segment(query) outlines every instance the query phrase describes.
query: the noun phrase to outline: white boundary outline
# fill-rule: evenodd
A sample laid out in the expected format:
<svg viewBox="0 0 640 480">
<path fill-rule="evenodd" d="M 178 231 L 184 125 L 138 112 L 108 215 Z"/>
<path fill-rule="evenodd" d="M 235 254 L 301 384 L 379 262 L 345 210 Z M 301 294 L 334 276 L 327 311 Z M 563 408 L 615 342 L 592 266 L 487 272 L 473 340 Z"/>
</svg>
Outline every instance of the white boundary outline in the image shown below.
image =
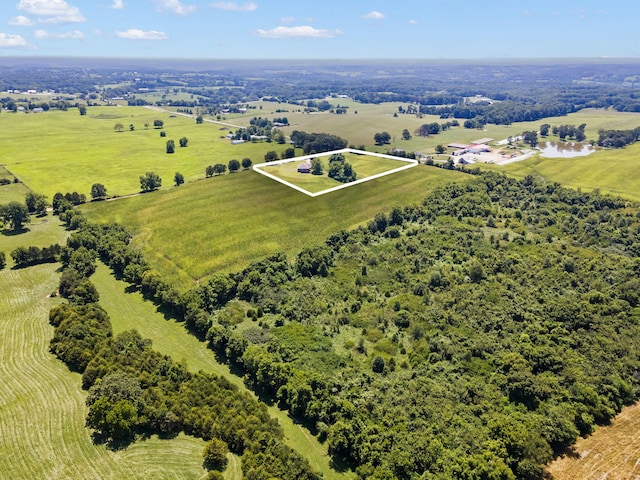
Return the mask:
<svg viewBox="0 0 640 480">
<path fill-rule="evenodd" d="M 388 175 L 396 173 L 414 167 L 418 165 L 418 161 L 411 159 L 384 154 L 348 148 L 343 149 L 280 160 L 258 164 L 252 167 L 253 170 L 265 176 L 296 190 L 309 196 L 314 197 L 329 193 Z M 351 182 L 342 184 L 319 192 L 313 193 L 306 190 L 298 186 L 269 173 L 262 170 L 262 167 L 278 165 L 287 163 L 298 162 L 309 159 L 328 156 L 341 153 L 351 153 L 363 155 L 372 156 L 398 161 L 407 164 L 400 167 Z"/>
</svg>

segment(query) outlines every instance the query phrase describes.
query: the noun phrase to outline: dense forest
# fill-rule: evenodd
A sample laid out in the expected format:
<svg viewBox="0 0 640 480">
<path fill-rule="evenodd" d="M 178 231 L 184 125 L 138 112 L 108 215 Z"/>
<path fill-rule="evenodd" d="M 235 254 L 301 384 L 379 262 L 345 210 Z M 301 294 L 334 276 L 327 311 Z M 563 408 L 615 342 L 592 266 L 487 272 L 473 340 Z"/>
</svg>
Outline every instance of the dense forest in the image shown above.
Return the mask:
<svg viewBox="0 0 640 480">
<path fill-rule="evenodd" d="M 191 94 L 189 99 L 165 99 L 157 102 L 162 105 L 193 108 L 199 107 L 212 115 L 259 99 L 292 104 L 302 108 L 333 109 L 337 113 L 345 113 L 339 107 L 339 96 L 348 96 L 361 103 L 399 102 L 409 104 L 404 113 L 436 114 L 446 118 L 476 119 L 479 124 L 506 124 L 564 115 L 585 108 L 612 108 L 618 111 L 640 112 L 640 99 L 637 93 L 640 66 L 632 61 L 530 62 L 523 63 L 479 62 L 460 63 L 407 61 L 387 62 L 384 67 L 372 62 L 317 61 L 312 63 L 291 61 L 213 62 L 175 61 L 170 65 L 156 65 L 143 61 L 116 60 L 95 62 L 85 58 L 81 66 L 71 59 L 60 59 L 52 66 L 44 59 L 32 59 L 24 62 L 15 61 L 10 65 L 0 65 L 0 91 L 33 89 L 54 91 L 62 96 L 54 102 L 45 103 L 24 98 L 29 108 L 68 108 L 77 102 L 64 96 L 78 95 L 81 100 L 89 104 L 98 100 L 124 96 L 131 105 L 148 104 L 146 100 L 135 97 L 143 92 L 155 91 Z M 0 100 L 4 108 L 11 110 L 18 107 L 14 99 L 6 97 Z M 336 98 L 335 105 L 323 99 Z"/>
<path fill-rule="evenodd" d="M 75 305 L 52 313 L 52 322 L 70 309 L 82 309 L 74 317 L 85 317 L 98 299 L 90 283 L 91 265 L 99 258 L 123 278 L 178 318 L 224 360 L 244 372 L 247 385 L 287 407 L 292 415 L 310 426 L 328 446 L 332 456 L 351 465 L 361 478 L 488 479 L 541 479 L 546 462 L 598 425 L 606 423 L 623 407 L 639 398 L 640 360 L 640 217 L 637 206 L 595 192 L 588 194 L 531 177 L 518 181 L 495 173 L 478 174 L 471 182 L 440 187 L 419 205 L 401 206 L 377 215 L 366 227 L 340 232 L 290 258 L 280 253 L 255 262 L 235 274 L 218 273 L 186 293 L 165 282 L 128 243 L 131 236 L 116 224 L 88 224 L 77 210 L 68 210 L 61 217 L 74 231 L 61 255 L 64 267 L 60 291 Z M 176 419 L 174 428 L 208 437 L 183 410 L 175 382 L 181 380 L 194 397 L 222 380 L 193 378 L 176 364 L 180 379 L 158 377 L 158 360 L 141 360 L 140 371 L 120 361 L 107 327 L 85 328 L 96 332 L 97 342 L 81 343 L 69 364 L 84 373 L 84 385 L 93 389 L 97 380 L 121 371 L 138 379 L 137 429 L 154 429 L 153 414 L 162 405 L 164 414 Z M 242 454 L 245 474 L 264 453 L 238 447 L 213 426 L 207 429 Z M 255 426 L 273 439 L 280 468 L 286 464 L 277 435 L 270 427 Z M 64 353 L 64 335 L 57 333 L 51 348 Z M 292 463 L 311 478 L 305 463 L 297 459 Z M 91 426 L 104 433 L 104 425 L 88 422 Z M 148 345 L 139 349 L 154 359 Z M 256 414 L 256 423 L 270 421 Z M 145 343 L 137 338 L 126 345 Z M 73 343 L 80 337 L 67 335 Z"/>
</svg>

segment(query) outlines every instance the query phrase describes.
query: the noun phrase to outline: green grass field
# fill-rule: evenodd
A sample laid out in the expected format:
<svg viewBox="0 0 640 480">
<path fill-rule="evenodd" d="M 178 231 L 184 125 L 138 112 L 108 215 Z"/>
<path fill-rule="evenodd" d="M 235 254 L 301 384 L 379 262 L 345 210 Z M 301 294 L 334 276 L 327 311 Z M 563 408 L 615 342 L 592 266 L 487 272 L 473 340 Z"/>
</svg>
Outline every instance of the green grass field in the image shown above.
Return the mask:
<svg viewBox="0 0 640 480">
<path fill-rule="evenodd" d="M 0 250 L 5 252 L 9 268 L 13 266 L 13 262 L 10 256 L 10 252 L 19 246 L 27 246 L 47 247 L 53 244 L 65 245 L 68 232 L 60 226 L 59 219 L 51 214 L 43 217 L 31 216 L 31 223 L 27 224 L 24 233 L 13 234 L 13 232 L 0 230 Z"/>
<path fill-rule="evenodd" d="M 263 110 L 249 110 L 245 116 L 234 118 L 232 122 L 242 125 L 248 125 L 250 119 L 255 116 L 287 116 L 291 126 L 281 128 L 288 135 L 293 130 L 333 133 L 347 139 L 349 143 L 357 146 L 363 144 L 373 151 L 383 152 L 391 148 L 401 148 L 407 151 L 423 151 L 431 154 L 435 146 L 439 144 L 446 145 L 451 142 L 470 143 L 475 140 L 486 137 L 498 140 L 517 135 L 528 130 L 537 130 L 544 122 L 553 125 L 574 124 L 572 125 L 588 124 L 585 130 L 588 139 L 597 139 L 599 128 L 616 129 L 630 129 L 640 126 L 640 113 L 621 113 L 610 110 L 587 109 L 561 117 L 555 117 L 532 122 L 523 122 L 510 125 L 486 125 L 483 130 L 469 129 L 454 127 L 437 135 L 426 137 L 415 136 L 414 131 L 423 124 L 435 122 L 442 123 L 447 122 L 434 115 L 424 115 L 421 119 L 414 115 L 399 114 L 393 117 L 399 106 L 407 107 L 407 103 L 360 104 L 348 99 L 329 99 L 330 103 L 349 107 L 347 114 L 339 115 L 328 113 L 320 113 L 308 114 L 296 112 L 300 107 L 283 103 L 259 102 Z M 392 143 L 383 147 L 375 147 L 373 140 L 375 133 L 386 131 L 392 136 Z M 402 140 L 402 132 L 406 127 L 413 136 L 410 140 Z M 276 109 L 290 110 L 283 113 L 275 113 Z"/>
<path fill-rule="evenodd" d="M 92 183 L 105 184 L 109 195 L 124 195 L 140 191 L 139 177 L 149 170 L 161 175 L 164 187 L 172 186 L 175 172 L 183 173 L 186 182 L 204 177 L 206 166 L 218 163 L 226 164 L 232 159 L 251 158 L 254 163 L 262 162 L 266 150 L 284 150 L 284 146 L 262 143 L 235 145 L 219 137 L 227 135 L 228 129 L 210 123 L 196 124 L 193 119 L 138 107 L 90 107 L 86 116 L 80 116 L 76 108 L 66 112 L 52 111 L 38 115 L 21 113 L 0 115 L 0 139 L 6 147 L 3 153 L 3 161 L 7 168 L 33 190 L 48 196 L 50 201 L 55 192 L 79 192 L 89 196 Z M 162 119 L 167 137 L 160 137 L 160 131 L 153 128 L 154 119 Z M 172 138 L 176 145 L 175 154 L 166 154 L 166 142 Z M 179 138 L 188 137 L 189 142 L 186 148 L 179 148 Z M 113 127 L 120 122 L 125 130 L 117 133 Z M 129 131 L 129 124 L 134 124 L 135 130 Z"/>
<path fill-rule="evenodd" d="M 114 278 L 106 266 L 100 265 L 92 279 L 100 294 L 100 303 L 109 314 L 115 334 L 131 329 L 136 329 L 146 338 L 153 340 L 153 348 L 162 353 L 170 356 L 177 361 L 185 360 L 188 367 L 192 372 L 203 371 L 225 377 L 243 391 L 251 392 L 245 387 L 241 378 L 231 373 L 228 367 L 217 362 L 214 354 L 206 345 L 187 333 L 183 325 L 171 320 L 166 320 L 152 303 L 143 299 L 139 292 L 126 293 L 127 284 Z M 321 444 L 309 432 L 293 422 L 286 412 L 270 405 L 269 412 L 272 417 L 277 418 L 284 430 L 286 443 L 303 455 L 315 469 L 323 473 L 325 479 L 342 479 L 353 478 L 351 474 L 338 472 L 331 467 L 326 445 Z M 227 480 L 241 479 L 243 476 L 234 477 L 231 465 L 240 463 L 239 458 L 234 458 L 225 472 Z"/>
<path fill-rule="evenodd" d="M 640 144 L 634 144 L 623 149 L 598 151 L 586 157 L 566 158 L 549 158 L 535 157 L 528 160 L 503 166 L 488 165 L 480 167 L 506 173 L 520 179 L 529 174 L 540 175 L 551 181 L 558 182 L 568 187 L 579 188 L 590 191 L 598 188 L 601 192 L 619 196 L 640 202 Z"/>
<path fill-rule="evenodd" d="M 318 197 L 312 198 L 252 171 L 211 178 L 177 188 L 114 201 L 89 204 L 83 207 L 90 219 L 121 222 L 136 235 L 134 242 L 143 249 L 146 259 L 167 278 L 187 288 L 197 279 L 201 279 L 216 271 L 232 272 L 244 268 L 248 263 L 278 251 L 294 255 L 306 246 L 319 244 L 336 231 L 350 229 L 366 223 L 378 212 L 387 212 L 394 206 L 419 202 L 436 187 L 455 180 L 464 181 L 470 177 L 460 173 L 431 167 L 421 166 Z"/>
<path fill-rule="evenodd" d="M 0 398 L 0 478 L 84 479 L 89 478 L 112 479 L 146 479 L 151 478 L 196 480 L 205 473 L 201 466 L 204 441 L 182 435 L 172 440 L 161 440 L 155 437 L 135 444 L 126 450 L 114 452 L 92 442 L 89 430 L 84 427 L 86 412 L 85 399 L 87 394 L 81 388 L 81 375 L 69 371 L 66 366 L 48 352 L 49 342 L 54 330 L 48 323 L 48 311 L 61 300 L 47 295 L 56 289 L 58 280 L 57 265 L 49 264 L 24 269 L 0 271 L 0 377 L 2 381 Z"/>
<path fill-rule="evenodd" d="M 301 161 L 299 160 L 273 165 L 269 164 L 262 167 L 262 170 L 283 180 L 300 187 L 312 193 L 316 193 L 342 185 L 334 179 L 328 177 L 329 163 L 329 155 L 318 156 L 323 164 L 323 175 L 316 175 L 299 173 L 297 169 Z M 360 155 L 352 153 L 345 153 L 344 156 L 346 162 L 350 163 L 357 175 L 357 179 L 360 180 L 407 165 L 404 161 L 372 156 Z"/>
</svg>

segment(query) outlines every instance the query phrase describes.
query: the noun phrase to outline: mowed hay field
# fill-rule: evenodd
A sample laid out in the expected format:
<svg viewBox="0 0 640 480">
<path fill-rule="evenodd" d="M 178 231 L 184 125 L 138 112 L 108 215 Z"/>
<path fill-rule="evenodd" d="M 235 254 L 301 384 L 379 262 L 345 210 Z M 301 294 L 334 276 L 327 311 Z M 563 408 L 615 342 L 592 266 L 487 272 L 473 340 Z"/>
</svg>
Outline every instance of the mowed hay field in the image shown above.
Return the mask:
<svg viewBox="0 0 640 480">
<path fill-rule="evenodd" d="M 143 337 L 151 339 L 155 350 L 170 356 L 176 361 L 185 361 L 191 372 L 203 371 L 225 377 L 242 391 L 251 392 L 244 384 L 241 378 L 231 372 L 228 366 L 217 362 L 213 351 L 195 337 L 187 333 L 184 325 L 173 320 L 167 320 L 152 302 L 145 300 L 139 292 L 128 292 L 126 282 L 115 279 L 107 267 L 101 264 L 91 279 L 100 293 L 100 303 L 109 313 L 115 334 L 132 329 L 138 330 Z M 285 434 L 285 443 L 296 450 L 307 459 L 313 468 L 322 473 L 326 480 L 344 480 L 355 477 L 347 471 L 339 472 L 333 468 L 328 452 L 327 444 L 322 444 L 304 428 L 292 420 L 284 410 L 280 410 L 277 406 L 273 405 L 267 407 L 271 416 L 277 419 Z M 230 462 L 225 472 L 226 480 L 242 479 L 240 470 L 241 462 L 239 458 L 230 454 Z"/>
<path fill-rule="evenodd" d="M 579 440 L 569 455 L 562 456 L 551 463 L 547 469 L 554 480 L 627 480 L 640 478 L 640 438 L 638 434 L 640 430 L 640 402 L 632 406 L 627 407 L 612 421 L 611 425 L 597 428 L 595 432 L 589 437 Z"/>
<path fill-rule="evenodd" d="M 328 237 L 342 229 L 347 230 L 365 224 L 379 212 L 389 212 L 393 206 L 400 206 L 422 201 L 434 188 L 452 181 L 467 181 L 470 177 L 462 173 L 433 167 L 420 166 L 314 198 L 306 195 L 253 171 L 247 171 L 203 180 L 166 191 L 161 191 L 115 201 L 94 203 L 83 206 L 83 210 L 92 220 L 121 222 L 135 235 L 134 242 L 142 248 L 146 258 L 167 278 L 186 287 L 216 271 L 233 272 L 246 267 L 248 263 L 279 251 L 294 255 L 305 247 L 320 244 Z"/>
<path fill-rule="evenodd" d="M 204 473 L 201 465 L 204 442 L 190 437 L 182 436 L 172 440 L 160 440 L 154 437 L 117 452 L 108 451 L 105 446 L 92 444 L 90 431 L 84 427 L 86 413 L 85 400 L 87 393 L 81 390 L 81 375 L 71 372 L 47 350 L 54 330 L 48 323 L 49 309 L 61 299 L 48 298 L 48 294 L 56 289 L 58 281 L 57 265 L 49 264 L 18 270 L 0 270 L 0 378 L 2 382 L 0 395 L 0 478 L 13 479 L 37 478 L 42 479 L 143 479 L 154 478 L 177 479 L 199 479 Z"/>
</svg>

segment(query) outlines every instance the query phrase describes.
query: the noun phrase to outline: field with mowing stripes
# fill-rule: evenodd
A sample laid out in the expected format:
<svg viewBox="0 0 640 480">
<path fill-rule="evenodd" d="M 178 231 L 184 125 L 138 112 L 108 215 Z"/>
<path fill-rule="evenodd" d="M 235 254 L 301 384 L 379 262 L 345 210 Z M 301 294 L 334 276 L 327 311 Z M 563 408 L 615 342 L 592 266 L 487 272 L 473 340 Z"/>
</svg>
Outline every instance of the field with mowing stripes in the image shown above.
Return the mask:
<svg viewBox="0 0 640 480">
<path fill-rule="evenodd" d="M 199 479 L 204 473 L 201 454 L 204 446 L 203 441 L 182 435 L 172 440 L 160 440 L 155 437 L 136 443 L 126 450 L 113 452 L 92 443 L 89 430 L 84 427 L 86 411 L 85 403 L 86 393 L 80 388 L 81 378 L 79 374 L 72 373 L 48 351 L 49 341 L 53 334 L 53 328 L 48 323 L 49 308 L 62 300 L 48 298 L 48 294 L 56 289 L 58 281 L 57 265 L 50 264 L 19 270 L 0 270 L 0 377 L 2 383 L 0 397 L 0 479 L 85 479 L 89 478 L 112 479 Z"/>
</svg>

